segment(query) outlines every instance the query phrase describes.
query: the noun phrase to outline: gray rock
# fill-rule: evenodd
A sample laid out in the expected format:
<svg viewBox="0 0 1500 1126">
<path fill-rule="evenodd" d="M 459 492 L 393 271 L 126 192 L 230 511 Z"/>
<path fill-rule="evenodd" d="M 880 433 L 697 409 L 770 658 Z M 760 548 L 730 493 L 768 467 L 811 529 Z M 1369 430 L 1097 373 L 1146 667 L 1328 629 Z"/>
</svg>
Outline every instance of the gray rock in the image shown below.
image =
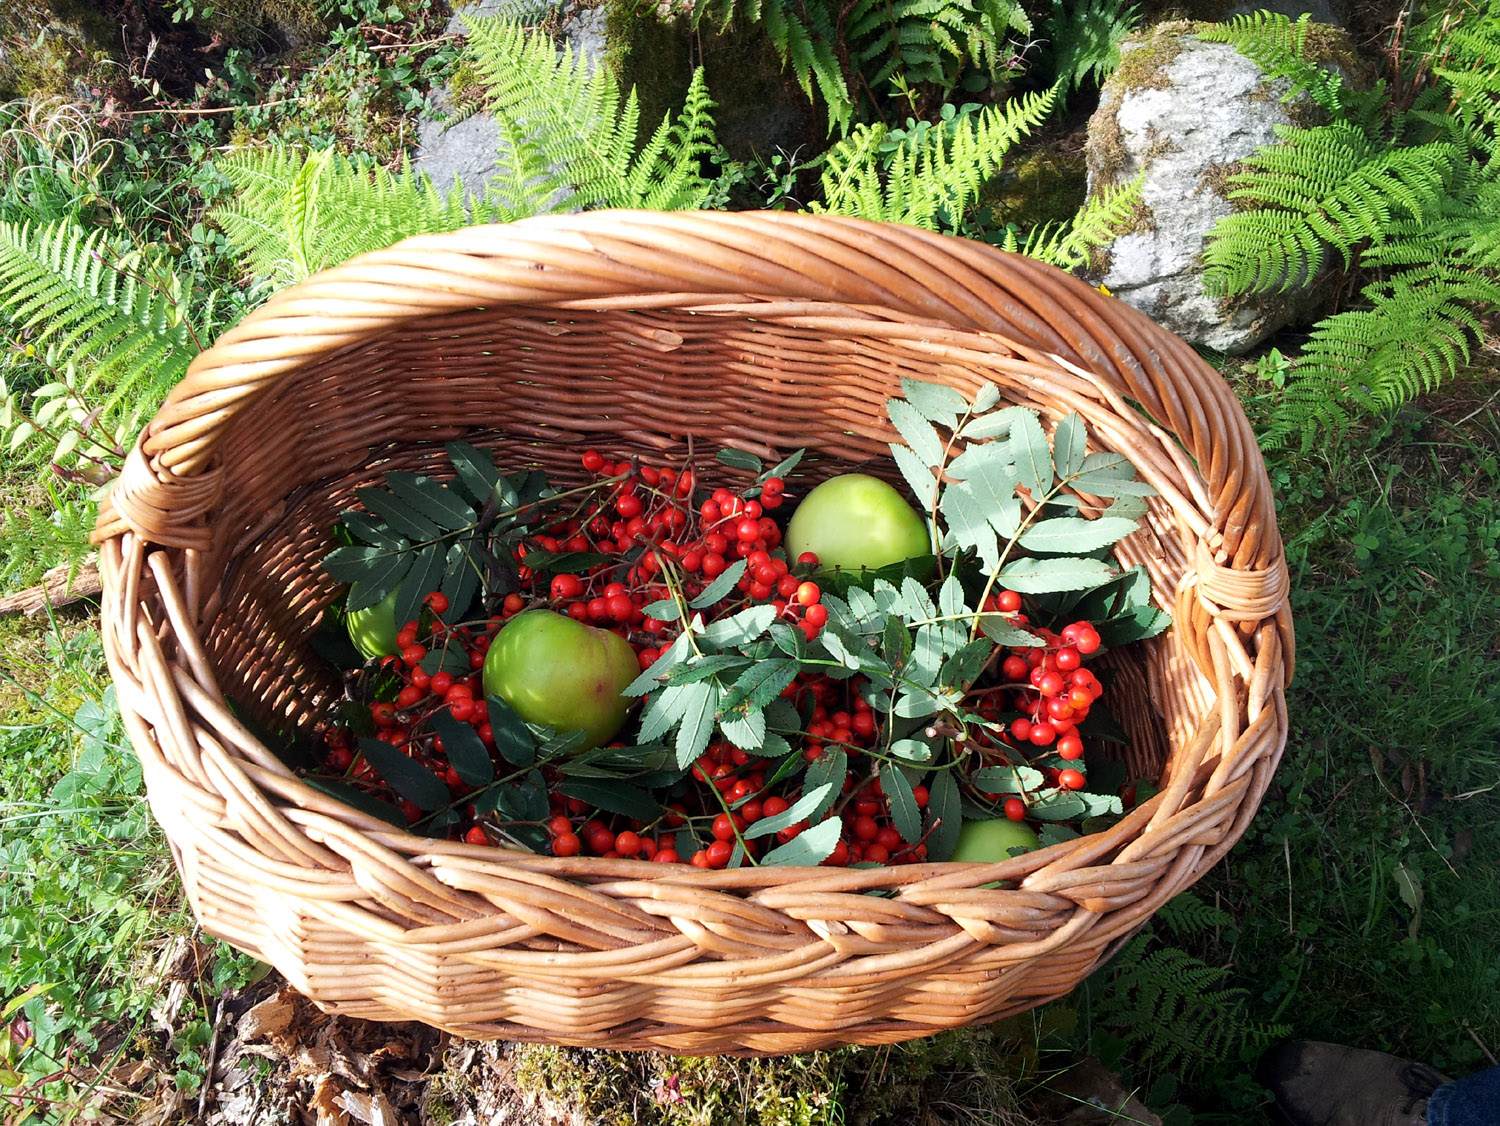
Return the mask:
<svg viewBox="0 0 1500 1126">
<path fill-rule="evenodd" d="M 1279 294 L 1236 300 L 1230 308 L 1204 291 L 1201 255 L 1208 235 L 1218 219 L 1232 213 L 1222 180 L 1235 164 L 1276 139 L 1273 126 L 1292 122 L 1280 98 L 1288 88 L 1283 81 L 1269 83 L 1257 65 L 1227 44 L 1207 43 L 1167 24 L 1141 40 L 1125 45 L 1121 68 L 1103 88 L 1100 107 L 1088 126 L 1090 192 L 1104 184 L 1129 181 L 1144 169 L 1143 202 L 1149 217 L 1138 229 L 1119 238 L 1110 249 L 1110 266 L 1102 281 L 1110 291 L 1195 345 L 1237 355 L 1252 347 L 1290 320 L 1296 300 Z"/>
</svg>

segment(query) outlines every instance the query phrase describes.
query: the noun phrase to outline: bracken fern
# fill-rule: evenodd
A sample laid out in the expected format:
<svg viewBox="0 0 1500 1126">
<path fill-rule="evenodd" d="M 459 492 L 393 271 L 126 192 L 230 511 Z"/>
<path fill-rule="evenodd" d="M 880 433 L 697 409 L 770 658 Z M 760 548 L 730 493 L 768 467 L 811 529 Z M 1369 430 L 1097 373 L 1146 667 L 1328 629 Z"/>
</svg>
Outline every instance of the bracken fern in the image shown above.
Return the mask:
<svg viewBox="0 0 1500 1126">
<path fill-rule="evenodd" d="M 828 152 L 822 177 L 822 199 L 810 209 L 953 232 L 960 229 L 986 178 L 996 173 L 1008 148 L 1046 118 L 1058 93 L 1054 88 L 953 118 L 948 126 L 915 133 L 892 152 L 880 153 L 889 130 L 885 126 L 861 124 Z"/>
<path fill-rule="evenodd" d="M 1495 31 L 1500 2 L 1436 19 L 1416 29 L 1407 58 L 1409 104 L 1394 103 L 1383 80 L 1367 91 L 1352 90 L 1339 72 L 1308 59 L 1309 22 L 1261 12 L 1200 33 L 1204 38 L 1227 42 L 1291 85 L 1287 97 L 1303 90 L 1331 117 L 1325 125 L 1277 128 L 1280 144 L 1261 148 L 1230 181 L 1230 196 L 1241 210 L 1220 221 L 1204 254 L 1209 290 L 1224 296 L 1307 285 L 1327 267 L 1330 254 L 1364 280 L 1357 305 L 1320 321 L 1292 370 L 1262 440 L 1269 448 L 1298 438 L 1308 447 L 1321 432 L 1343 428 L 1360 410 L 1388 410 L 1455 375 L 1484 334 L 1483 314 L 1500 306 L 1500 162 L 1497 158 L 1500 92 L 1500 32 Z M 1429 74 L 1425 59 L 1441 60 Z"/>
<path fill-rule="evenodd" d="M 712 109 L 701 67 L 693 75 L 682 111 L 674 121 L 667 117 L 638 151 L 639 102 L 634 88 L 622 99 L 617 81 L 606 65 L 590 70 L 581 50 L 566 47 L 559 53 L 548 37 L 527 31 L 517 23 L 496 18 L 471 18 L 467 54 L 475 72 L 487 89 L 489 109 L 501 122 L 504 145 L 500 178 L 508 190 L 501 205 L 513 217 L 548 210 L 591 207 L 631 207 L 668 210 L 696 208 L 707 199 L 711 185 L 702 177 L 702 160 L 716 151 Z"/>
</svg>

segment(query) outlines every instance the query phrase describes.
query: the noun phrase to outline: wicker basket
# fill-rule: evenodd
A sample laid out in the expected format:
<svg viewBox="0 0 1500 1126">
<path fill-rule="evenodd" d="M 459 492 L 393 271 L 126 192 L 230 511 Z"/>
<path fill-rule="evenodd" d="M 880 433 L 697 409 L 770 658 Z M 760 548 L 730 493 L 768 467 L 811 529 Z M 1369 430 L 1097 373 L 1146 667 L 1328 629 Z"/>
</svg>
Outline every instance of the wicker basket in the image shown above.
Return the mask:
<svg viewBox="0 0 1500 1126">
<path fill-rule="evenodd" d="M 464 1035 L 679 1052 L 783 1053 L 842 1043 L 888 1043 L 1011 1014 L 1067 992 L 1154 912 L 1227 852 L 1254 813 L 1284 746 L 1292 644 L 1287 573 L 1263 462 L 1233 393 L 1187 346 L 1134 311 L 1051 268 L 977 244 L 902 227 L 806 215 L 598 212 L 416 238 L 333 269 L 277 296 L 200 356 L 144 433 L 100 515 L 104 643 L 127 727 L 193 907 L 206 930 L 270 963 L 324 1010 L 367 1018 L 420 1020 Z M 806 445 L 809 481 L 861 464 L 889 473 L 884 402 L 904 374 L 972 390 L 984 378 L 1052 421 L 1075 409 L 1087 420 L 1091 449 L 1123 451 L 1158 491 L 1144 529 L 1119 546 L 1122 561 L 1147 565 L 1175 627 L 1122 661 L 1123 718 L 1163 790 L 1109 830 L 996 864 L 718 871 L 623 860 L 545 857 L 411 837 L 306 787 L 235 718 L 225 698 L 271 726 L 316 726 L 338 687 L 308 643 L 336 589 L 319 568 L 336 514 L 391 468 L 442 470 L 442 442 L 460 437 L 498 451 L 504 466 L 541 465 L 557 478 L 580 480 L 577 453 L 587 446 L 666 457 L 725 445 L 772 457 Z"/>
</svg>

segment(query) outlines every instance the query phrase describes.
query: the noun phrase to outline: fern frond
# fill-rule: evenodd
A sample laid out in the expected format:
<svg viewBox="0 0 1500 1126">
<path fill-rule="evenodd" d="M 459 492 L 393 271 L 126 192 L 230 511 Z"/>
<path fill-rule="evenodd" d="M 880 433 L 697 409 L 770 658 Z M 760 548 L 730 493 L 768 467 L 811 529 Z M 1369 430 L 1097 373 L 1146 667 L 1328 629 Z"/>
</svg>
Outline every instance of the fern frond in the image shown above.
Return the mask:
<svg viewBox="0 0 1500 1126">
<path fill-rule="evenodd" d="M 1046 118 L 1058 93 L 1056 87 L 955 118 L 947 127 L 914 132 L 881 164 L 881 144 L 889 131 L 883 126 L 861 125 L 827 154 L 822 179 L 822 200 L 813 204 L 811 209 L 920 226 L 936 230 L 957 231 L 985 180 L 996 172 L 1008 148 Z"/>
<path fill-rule="evenodd" d="M 1064 269 L 1079 269 L 1090 265 L 1091 251 L 1111 244 L 1135 225 L 1142 202 L 1144 171 L 1128 183 L 1106 186 L 1067 222 L 1045 224 L 1031 231 L 1024 240 L 1012 234 L 1005 247 Z"/>
<path fill-rule="evenodd" d="M 1160 1071 L 1173 1070 L 1185 1075 L 1229 1057 L 1256 1052 L 1287 1033 L 1285 1026 L 1265 1025 L 1250 1019 L 1246 1010 L 1246 990 L 1222 986 L 1227 972 L 1175 947 L 1151 948 L 1151 938 L 1140 935 L 1127 944 L 1110 968 L 1109 988 L 1096 997 L 1094 1019 L 1126 1038 L 1132 1056 Z"/>
<path fill-rule="evenodd" d="M 7 505 L 0 509 L 0 542 L 5 543 L 5 551 L 0 554 L 0 590 L 13 590 L 38 582 L 46 571 L 56 566 L 67 565 L 71 571 L 79 566 L 93 549 L 88 539 L 97 515 L 96 505 L 68 493 L 62 496 L 50 482 L 47 486 L 50 504 L 13 508 Z"/>
<path fill-rule="evenodd" d="M 148 400 L 177 380 L 199 349 L 185 311 L 188 287 L 163 254 L 107 235 L 103 230 L 88 231 L 70 220 L 45 225 L 0 223 L 0 316 L 20 341 L 42 356 L 47 366 L 66 375 L 82 393 L 107 388 L 113 401 L 138 396 Z"/>
<path fill-rule="evenodd" d="M 1311 17 L 1305 13 L 1295 23 L 1285 14 L 1262 10 L 1239 16 L 1197 32 L 1203 41 L 1226 43 L 1259 65 L 1268 76 L 1288 79 L 1291 85 L 1282 101 L 1304 92 L 1332 115 L 1345 118 L 1352 104 L 1351 93 L 1338 73 L 1308 60 L 1306 51 Z"/>
<path fill-rule="evenodd" d="M 1118 66 L 1121 44 L 1135 26 L 1139 17 L 1138 7 L 1123 0 L 1091 0 L 1078 4 L 1066 4 L 1061 0 L 1053 0 L 1051 14 L 1043 30 L 1050 43 L 1043 61 L 1048 73 L 1064 85 L 1067 94 L 1089 82 L 1100 83 Z"/>
<path fill-rule="evenodd" d="M 638 155 L 636 148 L 640 104 L 633 89 L 623 102 L 613 74 L 603 64 L 591 72 L 579 49 L 556 51 L 550 39 L 505 19 L 471 17 L 467 53 L 488 94 L 492 114 L 509 124 L 504 131 L 512 163 L 524 156 L 522 205 L 531 213 L 539 209 L 547 184 L 566 183 L 573 189 L 570 198 L 550 206 L 600 207 L 697 208 L 707 197 L 710 185 L 702 177 L 701 159 L 715 150 L 712 109 L 701 69 L 694 75 L 683 110 L 675 122 L 665 119 Z M 517 173 L 507 168 L 506 181 L 514 181 Z"/>
<path fill-rule="evenodd" d="M 1469 362 L 1472 347 L 1485 336 L 1481 312 L 1500 308 L 1500 282 L 1477 271 L 1436 268 L 1409 271 L 1367 287 L 1362 295 L 1371 307 L 1336 314 L 1319 322 L 1288 378 L 1286 391 L 1264 440 L 1268 448 L 1284 444 L 1296 432 L 1308 447 L 1319 434 L 1341 431 L 1355 409 L 1386 411 L 1444 382 Z"/>
<path fill-rule="evenodd" d="M 1247 170 L 1230 177 L 1230 199 L 1258 206 L 1220 219 L 1204 252 L 1206 289 L 1219 295 L 1286 289 L 1306 284 L 1319 272 L 1330 247 L 1342 257 L 1346 269 L 1353 265 L 1356 246 L 1383 244 L 1395 225 L 1406 220 L 1424 221 L 1438 212 L 1465 154 L 1447 141 L 1398 149 L 1373 141 L 1355 126 L 1339 122 L 1311 129 L 1276 127 L 1282 144 L 1263 148 L 1246 161 Z"/>
<path fill-rule="evenodd" d="M 854 106 L 847 78 L 835 52 L 837 30 L 828 10 L 819 0 L 796 6 L 788 0 L 705 0 L 693 6 L 692 17 L 694 29 L 704 21 L 717 22 L 721 30 L 738 20 L 763 26 L 769 40 L 810 101 L 820 96 L 826 107 L 830 131 L 847 132 L 852 119 Z"/>
<path fill-rule="evenodd" d="M 212 209 L 206 218 L 219 225 L 250 273 L 279 286 L 291 284 L 359 253 L 384 247 L 411 235 L 452 230 L 468 224 L 471 218 L 459 192 L 439 193 L 427 176 L 405 171 L 397 176 L 363 158 L 346 158 L 329 150 L 305 155 L 288 148 L 278 147 L 231 153 L 219 166 L 236 190 L 233 199 Z M 479 205 L 477 215 L 488 218 L 488 210 Z"/>
</svg>

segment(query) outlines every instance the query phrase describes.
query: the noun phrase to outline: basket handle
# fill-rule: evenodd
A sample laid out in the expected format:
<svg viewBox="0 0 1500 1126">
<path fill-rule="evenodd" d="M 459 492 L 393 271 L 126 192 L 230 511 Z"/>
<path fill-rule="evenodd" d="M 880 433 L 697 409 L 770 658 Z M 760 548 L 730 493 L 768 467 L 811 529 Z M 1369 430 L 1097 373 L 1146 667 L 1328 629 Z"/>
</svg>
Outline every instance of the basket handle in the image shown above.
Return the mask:
<svg viewBox="0 0 1500 1126">
<path fill-rule="evenodd" d="M 1174 432 L 1196 460 L 1209 488 L 1226 563 L 1239 568 L 1266 569 L 1282 558 L 1270 491 L 1253 433 L 1229 387 L 1186 344 L 1129 307 L 1053 267 L 985 245 L 909 227 L 840 217 L 782 213 L 601 211 L 551 216 L 412 238 L 323 272 L 274 296 L 197 357 L 142 434 L 100 511 L 93 538 L 99 542 L 130 530 L 161 546 L 207 549 L 212 531 L 204 522 L 220 495 L 216 451 L 229 426 L 265 394 L 313 360 L 407 320 L 482 306 L 556 304 L 638 296 L 642 305 L 665 298 L 677 306 L 736 300 L 799 300 L 834 303 L 989 333 L 1032 362 L 1085 368 Z M 1273 529 L 1271 537 L 1244 534 L 1251 528 Z"/>
</svg>

